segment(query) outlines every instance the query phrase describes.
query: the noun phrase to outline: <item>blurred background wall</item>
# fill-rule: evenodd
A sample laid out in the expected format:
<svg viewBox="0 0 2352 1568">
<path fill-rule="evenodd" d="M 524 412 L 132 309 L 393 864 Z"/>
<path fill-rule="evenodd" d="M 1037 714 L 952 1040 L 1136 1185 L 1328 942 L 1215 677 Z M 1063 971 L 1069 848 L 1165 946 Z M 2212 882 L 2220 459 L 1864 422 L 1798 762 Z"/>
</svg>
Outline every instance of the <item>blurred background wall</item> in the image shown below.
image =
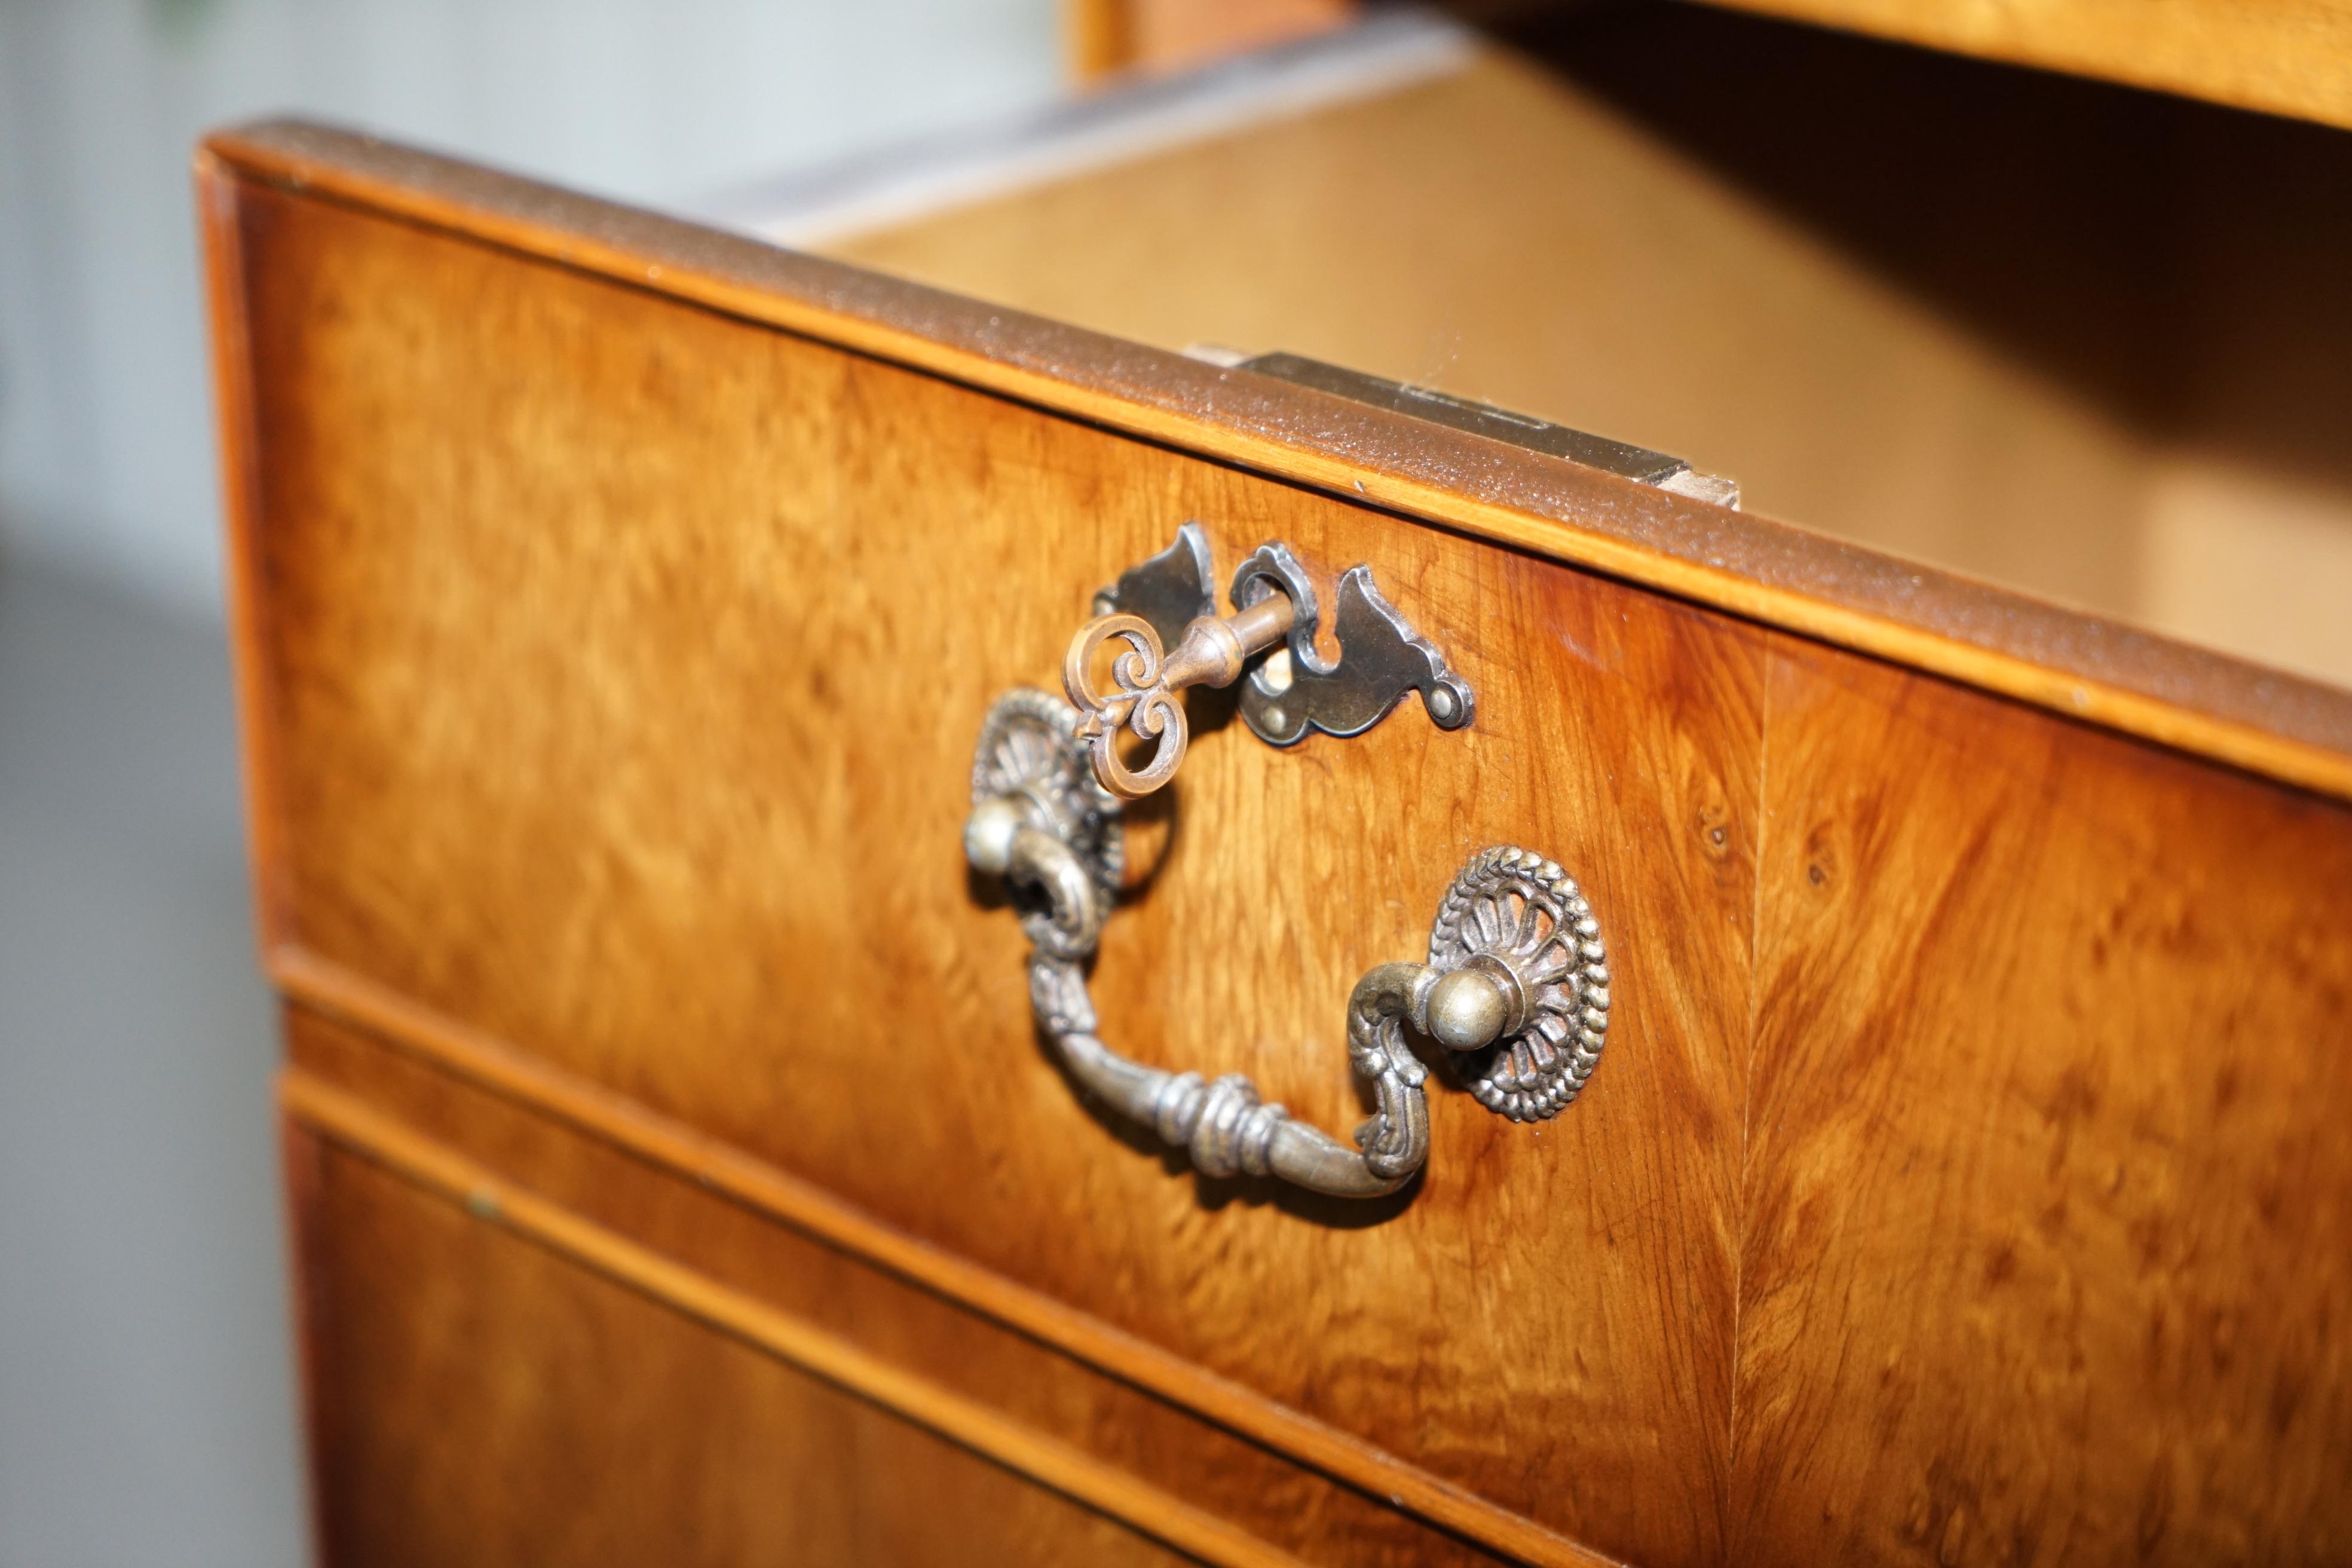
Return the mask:
<svg viewBox="0 0 2352 1568">
<path fill-rule="evenodd" d="M 219 618 L 220 551 L 188 153 L 206 125 L 279 110 L 322 116 L 646 205 L 692 205 L 725 187 L 1051 99 L 1060 89 L 1053 0 L 0 0 L 0 1568 L 293 1563 L 306 1555 L 268 1082 L 277 1055 L 269 1005 L 255 973 L 236 806 L 232 708 Z"/>
<path fill-rule="evenodd" d="M 214 614 L 219 574 L 194 228 L 186 193 L 188 152 L 205 127 L 262 113 L 291 111 L 330 118 L 634 202 L 664 205 L 871 144 L 968 121 L 1053 95 L 1059 80 L 1054 0 L 0 0 L 0 529 L 15 553 L 68 564 L 197 614 Z"/>
</svg>

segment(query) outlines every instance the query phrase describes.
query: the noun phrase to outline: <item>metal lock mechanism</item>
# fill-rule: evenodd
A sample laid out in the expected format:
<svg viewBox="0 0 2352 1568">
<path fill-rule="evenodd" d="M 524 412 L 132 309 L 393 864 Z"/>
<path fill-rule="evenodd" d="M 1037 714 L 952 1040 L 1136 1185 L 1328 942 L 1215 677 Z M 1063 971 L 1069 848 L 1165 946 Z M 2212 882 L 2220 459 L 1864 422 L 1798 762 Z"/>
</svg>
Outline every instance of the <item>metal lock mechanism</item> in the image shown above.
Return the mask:
<svg viewBox="0 0 2352 1568">
<path fill-rule="evenodd" d="M 1102 785 L 1125 800 L 1138 798 L 1162 785 L 1181 763 L 1190 735 L 1177 694 L 1192 685 L 1227 686 L 1245 673 L 1239 706 L 1244 723 L 1268 743 L 1287 747 L 1313 731 L 1348 738 L 1374 727 L 1408 693 L 1419 689 L 1431 718 L 1441 730 L 1460 730 L 1475 717 L 1475 695 L 1436 647 L 1419 636 L 1376 590 L 1369 565 L 1354 566 L 1339 580 L 1334 628 L 1341 656 L 1327 665 L 1316 647 L 1320 615 L 1311 582 L 1286 544 L 1265 543 L 1242 563 L 1231 584 L 1232 616 L 1217 616 L 1211 549 L 1198 523 L 1187 521 L 1169 548 L 1127 572 L 1095 599 L 1096 618 L 1079 631 L 1064 659 L 1063 679 Z M 1159 745 L 1146 767 L 1130 771 L 1117 755 L 1117 731 L 1121 725 Z M 1116 688 L 1107 695 L 1094 691 L 1090 672 L 1098 648 L 1114 637 L 1129 645 L 1111 665 Z"/>
</svg>

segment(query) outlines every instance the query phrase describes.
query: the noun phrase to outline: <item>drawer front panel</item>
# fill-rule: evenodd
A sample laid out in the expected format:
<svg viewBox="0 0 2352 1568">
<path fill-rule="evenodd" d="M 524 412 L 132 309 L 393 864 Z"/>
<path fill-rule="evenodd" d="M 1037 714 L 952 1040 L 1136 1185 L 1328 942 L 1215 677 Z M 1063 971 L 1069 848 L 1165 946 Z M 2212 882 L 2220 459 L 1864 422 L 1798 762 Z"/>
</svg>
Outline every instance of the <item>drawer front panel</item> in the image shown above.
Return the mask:
<svg viewBox="0 0 2352 1568">
<path fill-rule="evenodd" d="M 1582 1542 L 1660 1562 L 1706 1555 L 1721 1532 L 1763 662 L 1761 634 L 1651 595 L 712 312 L 331 204 L 252 187 L 239 197 L 259 478 L 247 571 L 257 594 L 265 891 L 276 942 L 841 1194 L 865 1210 Z M 1185 519 L 1200 520 L 1226 567 L 1262 540 L 1286 539 L 1322 579 L 1360 560 L 1478 689 L 1477 724 L 1443 736 L 1412 704 L 1363 737 L 1271 751 L 1234 724 L 1205 723 L 1168 803 L 1158 874 L 1108 926 L 1094 983 L 1106 1039 L 1155 1066 L 1246 1074 L 1298 1116 L 1342 1131 L 1362 1116 L 1347 1064 L 1342 1002 L 1369 965 L 1419 956 L 1446 881 L 1478 847 L 1516 841 L 1557 858 L 1582 880 L 1612 942 L 1612 1042 L 1584 1096 L 1555 1122 L 1517 1127 L 1437 1087 L 1429 1172 L 1403 1195 L 1363 1207 L 1191 1175 L 1076 1097 L 1032 1034 L 1015 922 L 965 871 L 958 846 L 976 726 L 1003 689 L 1047 682 L 1093 589 L 1164 545 Z"/>
<path fill-rule="evenodd" d="M 1769 682 L 1768 805 L 1740 1335 L 1738 1448 L 1743 1561 L 2147 1562 L 2342 1562 L 2352 1550 L 2352 1356 L 2346 1337 L 2351 1240 L 2352 827 L 2342 808 L 1793 639 L 1776 643 Z"/>
</svg>

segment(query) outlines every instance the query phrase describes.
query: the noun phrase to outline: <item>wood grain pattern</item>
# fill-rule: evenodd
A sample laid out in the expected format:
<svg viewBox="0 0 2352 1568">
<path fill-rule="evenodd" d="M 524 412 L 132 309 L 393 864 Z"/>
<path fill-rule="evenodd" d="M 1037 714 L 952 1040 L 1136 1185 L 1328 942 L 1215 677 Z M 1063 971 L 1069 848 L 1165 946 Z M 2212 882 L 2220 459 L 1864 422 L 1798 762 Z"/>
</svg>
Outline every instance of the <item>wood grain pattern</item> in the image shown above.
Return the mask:
<svg viewBox="0 0 2352 1568">
<path fill-rule="evenodd" d="M 325 1559 L 340 1565 L 787 1562 L 794 1563 L 1171 1563 L 1183 1560 L 1144 1538 L 635 1293 L 493 1226 L 311 1134 L 289 1134 L 307 1292 L 305 1320 L 318 1531 Z"/>
<path fill-rule="evenodd" d="M 1853 30 L 1917 45 L 2079 74 L 2342 127 L 2352 127 L 2352 7 L 2338 0 L 2042 0 L 2027 5 L 1974 0 L 1713 0 L 1717 4 Z"/>
<path fill-rule="evenodd" d="M 1165 1542 L 1213 1561 L 1253 1561 L 1271 1551 L 1287 1561 L 1336 1564 L 1475 1563 L 1497 1560 L 1370 1497 L 979 1314 L 963 1302 L 892 1275 L 856 1254 L 830 1247 L 694 1179 L 468 1084 L 408 1051 L 294 1007 L 286 1016 L 291 1064 L 279 1095 L 289 1115 L 331 1138 L 480 1209 L 483 1183 L 529 1201 L 499 1203 L 497 1217 L 595 1268 L 617 1257 L 629 1282 L 692 1314 L 704 1294 L 735 1301 L 734 1316 L 755 1324 L 780 1314 L 796 1331 L 758 1341 L 763 1349 L 1024 1471 L 1033 1454 L 1049 1461 L 1040 1479 Z M 572 1229 L 534 1224 L 548 1210 L 591 1226 L 583 1254 Z M 647 1257 L 686 1272 L 689 1289 L 638 1266 Z M 877 1364 L 905 1375 L 876 1379 Z"/>
<path fill-rule="evenodd" d="M 1569 562 L 2317 790 L 2352 798 L 2352 696 L 1892 558 L 1239 371 L 1221 369 L 724 235 L 320 127 L 278 121 L 211 138 L 198 166 L 213 266 L 235 264 L 233 228 L 245 179 L 345 202 L 819 339 L 1046 408 Z M 226 395 L 240 395 L 234 367 L 216 378 Z M 243 341 L 222 339 L 219 352 L 236 358 Z"/>
<path fill-rule="evenodd" d="M 2352 824 L 2342 811 L 1834 652 L 1785 640 L 1771 657 L 1758 998 L 1741 1291 L 1736 1525 L 1745 1563 L 2341 1562 L 2352 1549 Z"/>
<path fill-rule="evenodd" d="M 1486 1517 L 1446 1521 L 1475 1535 L 1519 1516 L 1601 1550 L 1677 1561 L 1714 1551 L 1727 1399 L 1736 1054 L 1745 1014 L 1757 665 L 1754 634 L 1573 573 L 792 338 L 316 203 L 255 192 L 243 207 L 255 336 L 270 670 L 290 941 L 839 1194 L 864 1209 L 1486 1498 Z M 1088 1115 L 1030 1037 L 1015 924 L 974 897 L 955 857 L 971 735 L 994 692 L 1050 672 L 1091 586 L 1160 547 L 1185 517 L 1202 519 L 1229 563 L 1263 537 L 1286 537 L 1320 570 L 1370 558 L 1399 605 L 1445 638 L 1496 717 L 1443 742 L 1411 711 L 1360 740 L 1276 754 L 1234 730 L 1202 736 L 1177 791 L 1178 837 L 1157 881 L 1110 930 L 1097 978 L 1108 1036 L 1146 1060 L 1246 1073 L 1299 1114 L 1344 1129 L 1362 1114 L 1347 1070 L 1340 1005 L 1363 968 L 1422 950 L 1436 900 L 1459 863 L 1487 842 L 1523 837 L 1580 869 L 1612 929 L 1643 932 L 1617 966 L 1633 1003 L 1576 1118 L 1515 1129 L 1455 1094 L 1433 1107 L 1439 1161 L 1409 1202 L 1370 1211 L 1189 1180 Z M 1629 830 L 1654 847 L 1638 865 L 1605 851 Z M 1043 531 L 1035 520 L 1078 515 L 1089 530 Z"/>
<path fill-rule="evenodd" d="M 976 1312 L 1304 1464 L 1350 1482 L 1370 1495 L 1533 1560 L 1579 1559 L 1572 1544 L 1527 1521 L 1501 1515 L 1475 1495 L 1027 1287 L 878 1221 L 823 1189 L 544 1063 L 300 949 L 280 944 L 267 955 L 271 979 L 303 1016 L 373 1038 L 444 1075 L 676 1176 Z M 355 1084 L 369 1100 L 431 1129 L 438 1120 L 419 1110 L 415 1093 L 389 1093 L 378 1074 Z M 317 1032 L 301 1029 L 289 1041 L 307 1065 L 319 1066 Z"/>
<path fill-rule="evenodd" d="M 1395 430 L 1297 398 L 1241 413 L 1179 407 L 1208 384 L 1093 341 L 879 285 L 862 306 L 665 273 L 624 215 L 430 168 L 404 196 L 362 152 L 326 195 L 288 188 L 282 152 L 237 143 L 270 177 L 207 176 L 265 938 L 281 987 L 405 1050 L 398 1058 L 305 1017 L 289 1103 L 448 1198 L 484 1188 L 510 1227 L 694 1313 L 696 1331 L 296 1133 L 318 1492 L 333 1558 L 644 1554 L 688 1536 L 719 1557 L 784 1551 L 741 1476 L 871 1460 L 845 1503 L 807 1502 L 812 1554 L 1150 1555 L 1159 1548 L 1017 1489 L 1000 1510 L 1037 1549 L 877 1516 L 892 1477 L 991 1510 L 1012 1479 L 705 1332 L 748 1339 L 1210 1555 L 1397 1556 L 1416 1542 L 1381 1500 L 1497 1552 L 1554 1562 L 2340 1560 L 2352 1384 L 2340 1328 L 2352 1208 L 2343 1040 L 2352 1016 L 2352 812 L 2120 734 L 2104 697 L 2083 723 L 1576 568 L 1674 558 L 1642 531 L 1682 504 L 1522 464 L 1591 534 L 1452 499 L 1446 529 L 1381 506 L 1465 455 L 1380 447 Z M 1430 1173 L 1399 1200 L 1361 1206 L 1203 1180 L 1079 1103 L 1029 1032 L 1015 925 L 957 856 L 971 733 L 996 691 L 1047 677 L 1091 590 L 1194 517 L 1224 560 L 1279 535 L 1322 577 L 1360 558 L 1480 689 L 1478 725 L 1449 737 L 1409 708 L 1361 739 L 1270 752 L 1203 705 L 1163 862 L 1110 926 L 1095 981 L 1108 1038 L 1149 1062 L 1239 1072 L 1327 1127 L 1355 1121 L 1339 1005 L 1362 968 L 1418 952 L 1444 880 L 1486 842 L 1528 841 L 1578 872 L 1611 935 L 1617 1004 L 1609 1054 L 1570 1115 L 1517 1129 L 1439 1089 Z M 619 1470 L 678 1400 L 710 1404 L 709 1448 Z M 1821 605 L 1765 572 L 1747 607 L 1807 631 Z M 644 1377 L 600 1405 L 591 1368 L 644 1341 Z M 2105 655 L 2034 665 L 2044 705 Z M 2146 698 L 2215 755 L 2210 712 Z M 1714 534 L 1733 577 L 1770 534 Z M 1956 645 L 1913 623 L 1924 668 Z M 520 1509 L 502 1476 L 548 1471 Z"/>
</svg>

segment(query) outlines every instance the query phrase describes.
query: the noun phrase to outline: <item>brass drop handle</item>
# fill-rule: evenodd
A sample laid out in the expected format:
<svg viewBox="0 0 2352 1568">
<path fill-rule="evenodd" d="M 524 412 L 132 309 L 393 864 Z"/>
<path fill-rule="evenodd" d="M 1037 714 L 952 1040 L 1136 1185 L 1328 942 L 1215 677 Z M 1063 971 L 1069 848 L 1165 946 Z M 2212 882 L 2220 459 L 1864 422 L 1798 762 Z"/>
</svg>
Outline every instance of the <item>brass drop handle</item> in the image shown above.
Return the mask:
<svg viewBox="0 0 2352 1568">
<path fill-rule="evenodd" d="M 1353 986 L 1345 1013 L 1351 1066 L 1371 1087 L 1375 1110 L 1348 1143 L 1291 1118 L 1240 1074 L 1214 1079 L 1137 1064 L 1103 1043 L 1085 973 L 1119 891 L 1124 861 L 1121 804 L 1161 786 L 1181 763 L 1189 738 L 1179 695 L 1188 686 L 1257 679 L 1247 661 L 1289 636 L 1293 683 L 1260 686 L 1242 710 L 1258 734 L 1284 745 L 1313 728 L 1339 736 L 1361 732 L 1416 688 L 1440 730 L 1462 728 L 1473 712 L 1468 685 L 1379 597 L 1362 566 L 1342 579 L 1339 666 L 1312 664 L 1313 592 L 1284 548 L 1268 544 L 1244 563 L 1231 616 L 1188 613 L 1206 600 L 1206 542 L 1190 523 L 1171 550 L 1129 573 L 1071 645 L 1062 672 L 1073 706 L 1035 689 L 1010 691 L 991 708 L 975 753 L 963 850 L 971 868 L 1010 885 L 1032 948 L 1027 963 L 1033 1016 L 1074 1075 L 1094 1095 L 1181 1149 L 1204 1175 L 1274 1175 L 1325 1194 L 1367 1198 L 1397 1191 L 1427 1162 L 1430 1142 L 1425 1065 L 1407 1038 L 1408 1028 L 1434 1043 L 1454 1076 L 1483 1105 L 1517 1121 L 1549 1118 L 1578 1096 L 1597 1062 L 1607 1032 L 1610 977 L 1599 926 L 1580 889 L 1555 861 L 1514 846 L 1485 849 L 1466 862 L 1439 902 L 1425 962 L 1379 964 Z M 1121 726 L 1159 745 L 1144 768 L 1129 770 L 1115 752 Z M 1104 645 L 1115 637 L 1129 645 L 1112 662 L 1113 692 L 1095 693 L 1090 673 Z M 1160 626 L 1183 626 L 1174 653 L 1165 654 Z"/>
<path fill-rule="evenodd" d="M 1348 1145 L 1264 1100 L 1247 1077 L 1173 1073 L 1129 1060 L 1102 1042 L 1085 973 L 1117 888 L 1117 803 L 1090 778 L 1078 714 L 1042 691 L 1018 690 L 1000 700 L 985 726 L 963 844 L 973 869 L 1003 879 L 1022 895 L 1033 1014 L 1076 1078 L 1103 1100 L 1188 1152 L 1195 1168 L 1210 1177 L 1270 1174 L 1333 1196 L 1374 1197 L 1398 1190 L 1427 1162 L 1430 1142 L 1424 1066 L 1405 1037 L 1406 1026 L 1443 1047 L 1475 1099 L 1516 1121 L 1549 1118 L 1577 1097 L 1597 1062 L 1607 1030 L 1610 978 L 1598 925 L 1580 891 L 1556 863 L 1517 847 L 1491 847 L 1470 859 L 1442 899 L 1426 962 L 1380 964 L 1358 981 L 1346 1005 L 1350 1065 L 1372 1087 L 1376 1110 Z"/>
<path fill-rule="evenodd" d="M 1192 620 L 1174 653 L 1165 655 L 1158 631 L 1140 616 L 1117 613 L 1097 616 L 1079 630 L 1066 653 L 1063 668 L 1064 690 L 1083 715 L 1076 734 L 1089 748 L 1094 773 L 1103 787 L 1122 799 L 1139 799 L 1168 783 L 1183 758 L 1189 741 L 1187 720 L 1177 694 L 1194 685 L 1225 688 L 1242 674 L 1247 660 L 1285 638 L 1297 617 L 1290 596 L 1276 591 L 1226 617 L 1201 616 Z M 1150 762 L 1141 770 L 1129 770 L 1117 753 L 1118 731 L 1123 724 L 1139 738 L 1159 740 Z M 1129 645 L 1111 663 L 1116 689 L 1105 696 L 1092 689 L 1093 664 L 1101 647 L 1115 637 Z"/>
</svg>

